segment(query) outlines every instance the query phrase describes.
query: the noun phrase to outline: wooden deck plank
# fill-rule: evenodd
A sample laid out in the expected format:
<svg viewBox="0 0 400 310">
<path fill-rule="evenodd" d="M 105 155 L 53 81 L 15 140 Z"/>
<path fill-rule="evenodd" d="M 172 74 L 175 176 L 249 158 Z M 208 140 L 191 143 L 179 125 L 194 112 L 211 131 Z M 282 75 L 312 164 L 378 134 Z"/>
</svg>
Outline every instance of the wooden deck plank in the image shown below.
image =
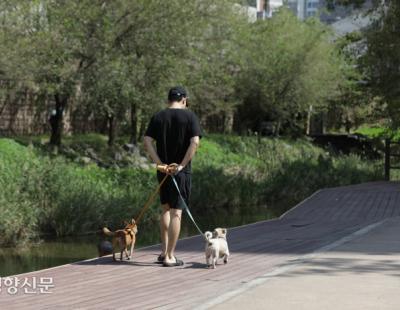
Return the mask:
<svg viewBox="0 0 400 310">
<path fill-rule="evenodd" d="M 400 191 L 394 195 L 394 198 L 391 213 L 387 215 L 389 216 L 387 217 L 392 217 L 399 216 L 400 214 Z"/>
<path fill-rule="evenodd" d="M 346 221 L 350 219 L 358 218 L 358 215 L 360 211 L 361 210 L 367 205 L 368 201 L 370 198 L 370 193 L 368 193 L 358 192 L 358 200 L 355 200 L 353 205 L 346 210 L 343 214 L 341 218 L 342 221 Z"/>
<path fill-rule="evenodd" d="M 400 184 L 392 182 L 378 182 L 352 186 L 332 188 L 320 191 L 300 204 L 292 211 L 285 214 L 282 218 L 229 229 L 228 236 L 232 256 L 228 265 L 218 265 L 216 270 L 205 269 L 204 242 L 199 236 L 179 241 L 177 255 L 186 262 L 185 267 L 165 268 L 154 263 L 159 251 L 159 246 L 148 247 L 135 252 L 133 262 L 113 263 L 109 257 L 75 263 L 46 270 L 20 275 L 18 277 L 33 276 L 52 276 L 56 286 L 52 294 L 35 296 L 20 294 L 13 296 L 0 292 L 0 309 L 146 309 L 150 308 L 171 309 L 189 309 L 221 294 L 237 288 L 245 283 L 295 259 L 333 242 L 365 226 L 388 217 L 400 216 Z"/>
<path fill-rule="evenodd" d="M 379 203 L 379 196 L 377 192 L 373 192 L 371 200 L 371 203 L 367 205 L 367 206 L 364 211 L 361 211 L 362 214 L 361 215 L 364 220 L 367 220 L 369 217 L 370 219 L 370 213 L 371 215 L 375 205 Z"/>
<path fill-rule="evenodd" d="M 374 203 L 373 204 L 368 211 L 367 215 L 367 219 L 370 218 L 374 219 L 377 211 L 381 204 L 383 197 L 384 196 L 382 192 L 377 192 L 375 195 Z"/>
<path fill-rule="evenodd" d="M 104 295 L 102 291 L 98 291 L 99 295 L 101 293 L 102 295 L 101 296 L 107 297 L 107 295 Z M 63 302 L 64 304 L 65 300 L 63 299 L 59 299 L 58 301 Z M 116 277 L 116 282 L 120 282 L 121 280 L 117 278 Z M 108 284 L 112 285 L 116 284 L 118 284 L 113 282 Z M 82 294 L 85 292 L 81 290 L 80 289 L 80 294 Z M 141 281 L 141 288 L 143 288 L 143 284 Z M 105 292 L 110 289 L 106 288 L 108 289 L 105 289 Z M 158 269 L 156 265 L 155 267 L 157 269 Z M 254 255 L 255 254 L 251 255 L 254 256 Z M 208 275 L 208 273 L 205 274 Z M 151 292 L 151 290 L 148 291 Z M 205 271 L 207 271 L 206 269 Z M 196 272 L 195 270 L 194 272 Z"/>
</svg>

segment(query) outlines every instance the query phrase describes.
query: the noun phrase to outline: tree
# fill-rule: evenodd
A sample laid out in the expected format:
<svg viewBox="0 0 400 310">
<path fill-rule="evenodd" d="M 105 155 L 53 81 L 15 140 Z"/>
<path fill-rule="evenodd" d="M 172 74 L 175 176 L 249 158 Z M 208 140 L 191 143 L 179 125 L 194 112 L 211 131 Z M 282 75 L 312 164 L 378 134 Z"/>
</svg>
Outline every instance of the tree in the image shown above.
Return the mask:
<svg viewBox="0 0 400 310">
<path fill-rule="evenodd" d="M 167 1 L 147 0 L 126 1 L 128 0 L 105 1 L 78 0 L 64 1 L 39 0 L 35 1 L 10 0 L 1 5 L 4 26 L 0 32 L 1 41 L 10 63 L 0 62 L 7 76 L 15 75 L 17 79 L 29 80 L 32 87 L 55 101 L 55 113 L 51 119 L 52 129 L 50 144 L 61 145 L 63 116 L 67 110 L 81 109 L 92 110 L 95 114 L 108 116 L 110 141 L 117 123 L 125 118 L 129 109 L 131 126 L 131 139 L 134 143 L 142 134 L 149 115 L 162 106 L 168 88 L 172 85 L 200 81 L 193 78 L 196 74 L 208 72 L 218 73 L 217 68 L 211 68 L 215 65 L 225 68 L 223 60 L 228 50 L 222 50 L 223 46 L 209 40 L 218 38 L 214 33 L 232 32 L 227 13 L 233 14 L 233 1 L 223 0 L 216 2 L 209 0 L 196 1 L 174 0 Z M 229 91 L 219 94 L 207 103 L 225 102 Z M 211 57 L 214 61 L 207 63 L 206 57 Z M 202 52 L 202 59 L 196 59 Z M 195 85 L 192 89 L 201 89 Z"/>
<path fill-rule="evenodd" d="M 235 28 L 236 22 L 246 20 L 234 8 L 234 1 L 228 0 L 222 0 L 217 2 L 209 0 L 193 1 L 174 0 L 170 1 L 143 1 L 135 1 L 141 7 L 134 10 L 125 9 L 127 13 L 124 18 L 127 21 L 116 40 L 116 45 L 121 53 L 126 56 L 131 55 L 130 60 L 127 64 L 132 66 L 134 75 L 131 80 L 131 86 L 135 91 L 135 95 L 131 101 L 132 140 L 136 141 L 142 134 L 150 114 L 163 107 L 168 89 L 173 85 L 183 84 L 188 86 L 193 109 L 205 118 L 221 112 L 221 105 L 223 110 L 231 103 L 224 105 L 231 93 L 232 82 L 228 64 L 232 59 L 230 55 L 233 49 L 230 44 Z"/>
<path fill-rule="evenodd" d="M 240 122 L 240 127 L 259 131 L 263 121 L 273 121 L 276 125 L 276 134 L 282 125 L 292 133 L 302 129 L 305 116 L 311 104 L 316 109 L 324 106 L 330 97 L 335 96 L 340 80 L 340 59 L 330 39 L 330 34 L 326 27 L 313 19 L 303 22 L 299 21 L 291 12 L 284 9 L 270 19 L 258 22 L 251 26 L 244 51 L 244 64 L 237 83 L 237 93 L 243 101 L 238 114 Z"/>
<path fill-rule="evenodd" d="M 376 12 L 377 16 L 367 30 L 365 35 L 366 41 L 366 53 L 360 61 L 368 77 L 369 84 L 373 93 L 381 98 L 383 105 L 386 101 L 388 108 L 387 115 L 392 121 L 395 127 L 400 126 L 400 3 L 397 1 L 387 1 L 385 5 L 378 8 Z"/>
<path fill-rule="evenodd" d="M 371 20 L 371 24 L 362 32 L 362 37 L 360 41 L 363 46 L 364 53 L 359 59 L 360 70 L 365 77 L 366 85 L 365 93 L 370 94 L 373 98 L 373 103 L 379 107 L 376 118 L 382 117 L 381 110 L 386 110 L 385 116 L 391 122 L 394 127 L 398 127 L 400 122 L 400 44 L 400 2 L 391 0 L 385 0 L 383 1 L 372 1 L 373 5 L 371 9 L 367 12 Z M 361 6 L 368 1 L 362 0 L 342 0 L 337 1 L 339 4 Z"/>
<path fill-rule="evenodd" d="M 54 101 L 55 113 L 52 119 L 53 127 L 50 142 L 54 145 L 61 145 L 63 116 L 66 110 L 82 113 L 87 118 L 106 119 L 108 123 L 109 144 L 112 145 L 121 124 L 130 124 L 129 133 L 134 144 L 141 137 L 151 114 L 163 107 L 169 86 L 181 84 L 188 88 L 192 108 L 198 113 L 206 129 L 227 132 L 231 132 L 235 115 L 237 127 L 256 130 L 263 120 L 272 120 L 291 133 L 300 129 L 311 104 L 314 109 L 325 106 L 328 99 L 335 96 L 343 76 L 339 68 L 342 61 L 331 43 L 329 31 L 315 20 L 300 22 L 289 11 L 283 10 L 271 19 L 250 24 L 236 0 L 209 0 L 193 1 L 179 0 L 161 1 L 157 0 L 67 1 L 38 0 L 34 1 L 10 0 L 0 4 L 3 26 L 0 32 L 0 48 L 6 56 L 0 56 L 0 70 L 5 76 L 25 81 L 19 87 L 28 87 Z"/>
<path fill-rule="evenodd" d="M 92 66 L 90 71 L 85 74 L 82 86 L 82 105 L 80 110 L 86 110 L 88 115 L 98 118 L 106 119 L 108 128 L 108 144 L 111 148 L 114 144 L 117 133 L 118 123 L 125 119 L 125 116 L 129 108 L 129 104 L 134 94 L 130 85 L 131 67 L 125 65 L 130 61 L 120 55 L 110 54 L 105 55 Z"/>
<path fill-rule="evenodd" d="M 327 109 L 326 126 L 329 129 L 340 130 L 344 127 L 349 134 L 352 128 L 357 126 L 367 118 L 368 110 L 368 106 L 371 100 L 367 94 L 368 93 L 365 87 L 365 75 L 363 75 L 358 64 L 358 60 L 360 48 L 360 41 L 363 35 L 359 32 L 351 32 L 342 37 L 336 38 L 335 43 L 338 52 L 343 60 L 340 67 L 340 73 L 342 77 L 342 82 L 338 88 L 337 96 L 331 98 Z"/>
<path fill-rule="evenodd" d="M 17 79 L 29 81 L 48 96 L 53 97 L 55 104 L 54 114 L 51 120 L 52 131 L 50 140 L 50 144 L 58 146 L 61 142 L 64 115 L 71 104 L 79 100 L 82 77 L 86 70 L 96 62 L 97 55 L 104 50 L 104 38 L 107 34 L 106 1 L 72 1 L 25 1 L 15 0 L 2 3 L 3 26 L 1 30 L 1 38 L 8 55 L 12 59 L 7 66 L 2 65 L 8 75 L 14 75 Z"/>
<path fill-rule="evenodd" d="M 185 83 L 190 86 L 190 101 L 194 103 L 192 107 L 198 114 L 204 127 L 213 131 L 224 132 L 228 133 L 232 131 L 234 113 L 239 102 L 235 92 L 235 86 L 241 66 L 243 46 L 242 39 L 249 26 L 247 14 L 244 14 L 241 7 L 236 5 L 223 5 L 225 6 L 213 8 L 215 17 L 209 20 L 200 40 L 194 44 L 188 59 L 188 72 L 187 79 Z"/>
</svg>

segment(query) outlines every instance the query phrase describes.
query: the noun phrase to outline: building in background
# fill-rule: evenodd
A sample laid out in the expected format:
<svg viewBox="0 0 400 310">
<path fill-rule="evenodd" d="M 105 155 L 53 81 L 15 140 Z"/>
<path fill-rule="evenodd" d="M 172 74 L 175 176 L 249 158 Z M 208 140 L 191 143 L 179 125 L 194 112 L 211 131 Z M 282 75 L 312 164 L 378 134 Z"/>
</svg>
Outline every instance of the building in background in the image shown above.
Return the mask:
<svg viewBox="0 0 400 310">
<path fill-rule="evenodd" d="M 288 7 L 301 21 L 311 17 L 318 17 L 323 22 L 327 24 L 331 24 L 358 13 L 352 6 L 347 6 L 335 5 L 329 8 L 327 0 L 256 0 L 256 19 L 263 19 L 271 17 L 277 10 L 283 6 Z M 371 7 L 371 0 L 367 0 L 363 7 L 363 11 Z"/>
<path fill-rule="evenodd" d="M 236 3 L 235 5 L 234 3 L 234 7 L 239 13 L 244 15 L 247 16 L 249 22 L 253 23 L 254 22 L 257 20 L 257 8 L 252 6 L 244 6 Z"/>
<path fill-rule="evenodd" d="M 300 20 L 304 20 L 310 17 L 318 16 L 317 15 L 319 11 L 323 6 L 320 0 L 287 0 L 286 4 Z"/>
<path fill-rule="evenodd" d="M 320 20 L 326 24 L 330 24 L 335 23 L 343 19 L 347 19 L 353 15 L 358 14 L 352 6 L 346 6 L 336 5 L 328 10 L 328 5 L 326 0 L 321 0 L 321 8 L 325 8 L 324 9 L 320 11 Z M 369 8 L 371 4 L 371 0 L 368 0 L 363 6 L 363 8 L 367 9 Z"/>
<path fill-rule="evenodd" d="M 305 18 L 317 16 L 318 11 L 321 7 L 320 4 L 320 0 L 305 0 L 304 7 L 305 7 L 304 12 L 304 16 Z"/>
<path fill-rule="evenodd" d="M 257 0 L 256 4 L 257 14 L 257 19 L 263 19 L 271 17 L 279 8 L 285 5 L 290 8 L 297 17 L 301 20 L 303 20 L 309 17 L 316 16 L 321 6 L 320 4 L 321 0 Z"/>
<path fill-rule="evenodd" d="M 284 0 L 257 0 L 257 6 L 256 4 L 257 12 L 257 19 L 263 19 L 271 17 L 279 8 L 283 6 L 284 2 Z"/>
</svg>

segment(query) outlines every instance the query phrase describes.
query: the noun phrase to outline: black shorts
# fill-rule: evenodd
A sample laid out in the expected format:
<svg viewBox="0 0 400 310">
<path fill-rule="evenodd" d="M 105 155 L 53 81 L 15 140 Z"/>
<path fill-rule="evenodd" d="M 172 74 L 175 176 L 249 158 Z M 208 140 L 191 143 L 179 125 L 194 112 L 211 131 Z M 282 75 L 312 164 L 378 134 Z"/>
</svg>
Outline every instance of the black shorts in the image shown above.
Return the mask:
<svg viewBox="0 0 400 310">
<path fill-rule="evenodd" d="M 180 197 L 171 176 L 170 178 L 169 176 L 162 186 L 160 190 L 160 198 L 161 204 L 169 204 L 170 208 L 177 209 L 184 209 L 184 205 Z M 180 190 L 182 196 L 188 206 L 189 206 L 189 202 L 191 190 L 191 174 L 189 173 L 181 172 L 174 176 Z M 156 172 L 159 184 L 166 175 L 160 172 Z"/>
</svg>

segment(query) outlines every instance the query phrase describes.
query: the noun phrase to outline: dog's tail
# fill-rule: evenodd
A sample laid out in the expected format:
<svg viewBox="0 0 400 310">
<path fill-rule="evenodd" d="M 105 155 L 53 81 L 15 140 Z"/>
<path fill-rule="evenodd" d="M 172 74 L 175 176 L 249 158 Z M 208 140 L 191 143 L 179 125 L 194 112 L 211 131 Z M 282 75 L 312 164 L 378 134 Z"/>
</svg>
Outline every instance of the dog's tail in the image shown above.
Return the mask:
<svg viewBox="0 0 400 310">
<path fill-rule="evenodd" d="M 108 236 L 114 236 L 115 234 L 115 232 L 111 232 L 108 228 L 104 227 L 103 229 L 103 233 Z"/>
<path fill-rule="evenodd" d="M 206 231 L 204 234 L 204 238 L 205 236 L 206 240 L 210 241 L 208 240 L 212 239 L 212 233 L 210 231 Z"/>
</svg>

